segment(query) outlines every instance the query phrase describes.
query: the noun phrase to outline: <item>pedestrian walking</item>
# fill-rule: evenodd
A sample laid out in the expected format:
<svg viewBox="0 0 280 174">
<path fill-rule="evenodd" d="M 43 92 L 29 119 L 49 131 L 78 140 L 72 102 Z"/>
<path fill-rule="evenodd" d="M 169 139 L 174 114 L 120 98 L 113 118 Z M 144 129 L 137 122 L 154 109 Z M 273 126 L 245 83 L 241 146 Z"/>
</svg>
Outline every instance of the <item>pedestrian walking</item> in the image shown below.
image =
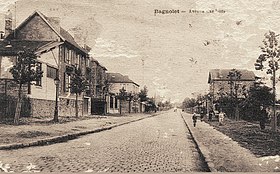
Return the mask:
<svg viewBox="0 0 280 174">
<path fill-rule="evenodd" d="M 225 114 L 222 110 L 222 108 L 219 113 L 219 125 L 222 125 L 224 120 Z"/>
<path fill-rule="evenodd" d="M 193 121 L 194 128 L 195 126 L 196 128 L 197 117 L 195 112 L 192 117 Z"/>
<path fill-rule="evenodd" d="M 215 114 L 213 110 L 211 109 L 209 112 L 208 122 L 209 120 L 211 122 L 214 115 Z"/>
<path fill-rule="evenodd" d="M 204 110 L 202 108 L 200 115 L 201 123 L 203 121 L 204 115 Z"/>
</svg>

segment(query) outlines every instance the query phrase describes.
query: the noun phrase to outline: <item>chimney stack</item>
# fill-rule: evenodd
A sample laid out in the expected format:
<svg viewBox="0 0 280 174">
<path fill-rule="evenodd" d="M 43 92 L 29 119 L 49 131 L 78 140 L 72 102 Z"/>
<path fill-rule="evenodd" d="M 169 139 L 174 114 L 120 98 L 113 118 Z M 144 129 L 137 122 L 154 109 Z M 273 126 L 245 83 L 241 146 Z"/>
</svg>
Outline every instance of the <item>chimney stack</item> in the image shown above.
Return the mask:
<svg viewBox="0 0 280 174">
<path fill-rule="evenodd" d="M 11 33 L 13 32 L 12 27 L 13 27 L 12 20 L 12 14 L 10 10 L 8 10 L 8 12 L 5 16 L 5 37 L 6 37 Z"/>
</svg>

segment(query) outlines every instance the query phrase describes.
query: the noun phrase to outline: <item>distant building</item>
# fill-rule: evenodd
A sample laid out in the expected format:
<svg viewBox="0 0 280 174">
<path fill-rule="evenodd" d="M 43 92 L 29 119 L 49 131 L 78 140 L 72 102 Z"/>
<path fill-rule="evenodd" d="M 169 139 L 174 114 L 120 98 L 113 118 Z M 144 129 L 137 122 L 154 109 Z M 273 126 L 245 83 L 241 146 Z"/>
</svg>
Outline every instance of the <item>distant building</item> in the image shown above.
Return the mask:
<svg viewBox="0 0 280 174">
<path fill-rule="evenodd" d="M 107 96 L 108 95 L 107 82 L 107 77 L 106 73 L 107 69 L 99 63 L 96 59 L 92 58 L 90 60 L 90 66 L 89 70 L 90 78 L 90 85 L 89 89 L 91 90 L 87 91 L 92 93 L 88 94 L 91 96 L 91 114 L 105 114 L 108 112 L 107 107 L 107 101 L 109 100 Z"/>
<path fill-rule="evenodd" d="M 212 97 L 213 101 L 217 100 L 220 96 L 220 94 L 225 93 L 230 94 L 234 92 L 236 92 L 232 90 L 237 90 L 230 84 L 231 80 L 229 76 L 229 74 L 232 69 L 211 69 L 209 73 L 208 79 L 209 89 L 210 94 Z M 240 79 L 236 80 L 234 80 L 237 85 L 239 85 L 237 93 L 238 97 L 242 97 L 242 94 L 240 90 L 247 90 L 254 85 L 256 77 L 253 71 L 251 71 L 243 69 L 237 69 L 241 74 Z"/>
<path fill-rule="evenodd" d="M 109 107 L 109 112 L 114 113 L 118 112 L 119 108 L 119 101 L 116 96 L 119 94 L 120 90 L 120 89 L 124 88 L 125 89 L 127 93 L 129 93 L 133 96 L 139 93 L 139 85 L 131 80 L 128 76 L 125 76 L 119 73 L 107 73 L 107 79 L 109 87 L 108 88 L 110 89 L 108 89 L 110 96 L 110 100 L 109 104 L 110 108 Z M 130 104 L 127 101 L 124 105 L 123 103 L 123 110 L 124 112 L 133 111 L 139 111 L 139 106 L 138 101 L 131 101 L 134 103 Z"/>
</svg>

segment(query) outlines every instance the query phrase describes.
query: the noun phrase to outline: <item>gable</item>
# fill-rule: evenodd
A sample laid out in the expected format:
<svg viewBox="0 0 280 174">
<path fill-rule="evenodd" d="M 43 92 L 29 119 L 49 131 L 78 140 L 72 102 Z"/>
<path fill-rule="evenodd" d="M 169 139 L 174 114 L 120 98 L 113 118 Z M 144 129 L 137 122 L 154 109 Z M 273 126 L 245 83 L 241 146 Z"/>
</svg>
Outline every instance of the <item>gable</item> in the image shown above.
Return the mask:
<svg viewBox="0 0 280 174">
<path fill-rule="evenodd" d="M 119 73 L 107 73 L 107 79 L 109 83 L 122 83 L 120 84 L 125 83 L 130 83 L 134 84 L 139 87 L 139 85 L 131 80 L 128 76 L 125 76 Z"/>
<path fill-rule="evenodd" d="M 16 39 L 23 40 L 27 40 L 46 41 L 59 41 L 60 39 L 60 38 L 54 30 L 37 14 L 35 14 L 25 22 L 25 24 L 16 29 Z"/>
</svg>

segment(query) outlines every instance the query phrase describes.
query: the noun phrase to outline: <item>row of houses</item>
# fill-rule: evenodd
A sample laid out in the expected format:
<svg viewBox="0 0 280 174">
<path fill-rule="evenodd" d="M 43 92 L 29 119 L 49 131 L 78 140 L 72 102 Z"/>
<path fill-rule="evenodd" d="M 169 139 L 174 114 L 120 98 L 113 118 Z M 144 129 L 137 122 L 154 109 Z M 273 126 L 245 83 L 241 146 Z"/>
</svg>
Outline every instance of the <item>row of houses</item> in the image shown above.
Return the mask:
<svg viewBox="0 0 280 174">
<path fill-rule="evenodd" d="M 119 101 L 117 97 L 119 91 L 123 86 L 130 94 L 135 94 L 139 92 L 139 85 L 120 73 L 107 73 L 107 69 L 96 60 L 90 56 L 91 47 L 84 45 L 79 45 L 72 35 L 60 26 L 60 19 L 55 17 L 48 17 L 37 10 L 13 30 L 12 17 L 7 15 L 5 21 L 5 32 L 1 32 L 0 51 L 0 93 L 11 96 L 17 95 L 18 88 L 13 79 L 12 75 L 9 71 L 16 62 L 16 57 L 19 51 L 28 49 L 35 50 L 39 63 L 37 68 L 43 71 L 43 77 L 33 84 L 28 84 L 24 86 L 24 92 L 30 99 L 31 110 L 30 115 L 35 116 L 53 116 L 57 89 L 56 87 L 55 80 L 59 80 L 59 85 L 58 94 L 59 104 L 58 108 L 60 116 L 69 116 L 73 115 L 75 107 L 75 95 L 70 93 L 71 74 L 73 71 L 73 67 L 79 67 L 82 73 L 89 83 L 87 90 L 78 96 L 79 114 L 82 115 L 99 114 L 114 113 L 118 112 L 119 106 Z M 139 109 L 137 107 L 137 101 L 133 100 L 136 103 L 131 104 L 129 100 L 129 108 L 124 107 L 123 111 L 131 111 L 133 106 L 136 113 Z"/>
</svg>

